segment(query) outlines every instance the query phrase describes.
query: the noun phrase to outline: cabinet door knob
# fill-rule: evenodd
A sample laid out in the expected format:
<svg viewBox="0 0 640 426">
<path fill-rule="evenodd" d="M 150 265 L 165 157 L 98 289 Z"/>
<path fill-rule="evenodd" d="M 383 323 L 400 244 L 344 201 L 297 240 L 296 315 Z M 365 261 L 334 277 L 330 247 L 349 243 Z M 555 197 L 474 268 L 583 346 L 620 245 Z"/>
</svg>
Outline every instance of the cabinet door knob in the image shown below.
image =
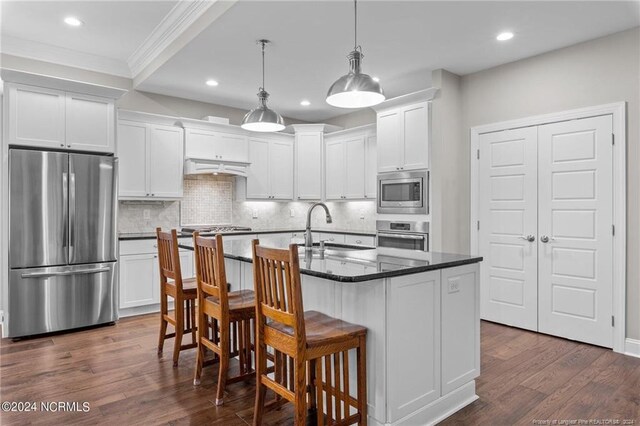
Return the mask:
<svg viewBox="0 0 640 426">
<path fill-rule="evenodd" d="M 69 144 L 66 146 L 70 148 L 71 146 L 71 144 Z"/>
<path fill-rule="evenodd" d="M 356 240 L 356 244 L 362 244 L 362 241 L 360 240 Z"/>
<path fill-rule="evenodd" d="M 62 147 L 66 146 L 62 143 L 62 144 L 59 145 Z"/>
</svg>

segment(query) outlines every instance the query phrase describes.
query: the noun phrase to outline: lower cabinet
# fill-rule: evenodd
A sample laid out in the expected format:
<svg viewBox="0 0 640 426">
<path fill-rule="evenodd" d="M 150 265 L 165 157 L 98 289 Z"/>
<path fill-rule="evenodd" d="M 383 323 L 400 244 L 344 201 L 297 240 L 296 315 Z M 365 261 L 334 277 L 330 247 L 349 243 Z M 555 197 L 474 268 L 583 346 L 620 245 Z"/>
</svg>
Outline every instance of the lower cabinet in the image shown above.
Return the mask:
<svg viewBox="0 0 640 426">
<path fill-rule="evenodd" d="M 132 241 L 120 241 L 119 271 L 119 307 L 121 311 L 132 308 L 149 307 L 145 312 L 158 311 L 159 307 L 160 299 L 159 269 L 156 244 L 155 240 L 136 240 Z M 194 265 L 192 252 L 187 250 L 180 250 L 180 261 L 183 278 L 189 278 L 194 276 Z M 130 314 L 143 313 L 132 310 Z M 121 316 L 127 316 L 127 312 L 121 312 Z"/>
</svg>

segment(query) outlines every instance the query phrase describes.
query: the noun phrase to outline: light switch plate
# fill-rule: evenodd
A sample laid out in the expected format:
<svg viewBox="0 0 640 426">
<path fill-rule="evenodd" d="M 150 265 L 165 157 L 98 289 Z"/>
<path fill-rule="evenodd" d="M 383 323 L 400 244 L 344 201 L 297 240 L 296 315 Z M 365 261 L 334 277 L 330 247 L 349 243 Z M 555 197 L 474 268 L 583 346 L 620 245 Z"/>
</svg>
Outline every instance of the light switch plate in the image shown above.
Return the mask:
<svg viewBox="0 0 640 426">
<path fill-rule="evenodd" d="M 292 207 L 290 210 L 290 217 L 295 217 L 295 211 Z"/>
<path fill-rule="evenodd" d="M 252 212 L 252 217 L 253 219 L 257 219 L 258 217 L 258 210 L 254 209 Z"/>
<path fill-rule="evenodd" d="M 143 219 L 146 220 L 150 220 L 150 210 L 148 209 L 144 209 L 143 212 Z"/>
</svg>

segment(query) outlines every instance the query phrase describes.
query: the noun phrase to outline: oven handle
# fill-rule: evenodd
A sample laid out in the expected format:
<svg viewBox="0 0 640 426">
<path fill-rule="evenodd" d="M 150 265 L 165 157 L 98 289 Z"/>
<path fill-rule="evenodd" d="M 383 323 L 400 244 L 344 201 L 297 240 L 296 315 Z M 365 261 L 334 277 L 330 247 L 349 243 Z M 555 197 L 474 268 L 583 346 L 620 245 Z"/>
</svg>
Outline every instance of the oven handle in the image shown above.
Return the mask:
<svg viewBox="0 0 640 426">
<path fill-rule="evenodd" d="M 378 232 L 378 237 L 386 237 L 402 239 L 415 240 L 424 240 L 426 239 L 426 235 L 410 235 L 404 234 L 388 233 Z"/>
</svg>

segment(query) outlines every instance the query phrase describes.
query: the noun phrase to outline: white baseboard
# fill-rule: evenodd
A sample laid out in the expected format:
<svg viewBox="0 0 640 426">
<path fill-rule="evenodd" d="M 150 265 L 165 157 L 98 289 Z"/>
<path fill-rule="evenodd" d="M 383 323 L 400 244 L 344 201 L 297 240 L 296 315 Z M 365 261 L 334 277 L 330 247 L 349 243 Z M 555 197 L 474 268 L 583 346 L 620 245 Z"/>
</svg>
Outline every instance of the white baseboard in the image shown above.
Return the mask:
<svg viewBox="0 0 640 426">
<path fill-rule="evenodd" d="M 625 354 L 631 356 L 637 357 L 640 358 L 640 340 L 633 339 L 629 338 L 627 338 L 625 342 Z"/>
<path fill-rule="evenodd" d="M 156 304 L 153 304 L 129 308 L 119 309 L 119 318 L 124 318 L 132 316 L 143 315 L 153 313 L 160 313 L 160 303 Z M 168 309 L 171 310 L 173 309 L 173 302 L 171 299 L 168 303 Z"/>
</svg>

